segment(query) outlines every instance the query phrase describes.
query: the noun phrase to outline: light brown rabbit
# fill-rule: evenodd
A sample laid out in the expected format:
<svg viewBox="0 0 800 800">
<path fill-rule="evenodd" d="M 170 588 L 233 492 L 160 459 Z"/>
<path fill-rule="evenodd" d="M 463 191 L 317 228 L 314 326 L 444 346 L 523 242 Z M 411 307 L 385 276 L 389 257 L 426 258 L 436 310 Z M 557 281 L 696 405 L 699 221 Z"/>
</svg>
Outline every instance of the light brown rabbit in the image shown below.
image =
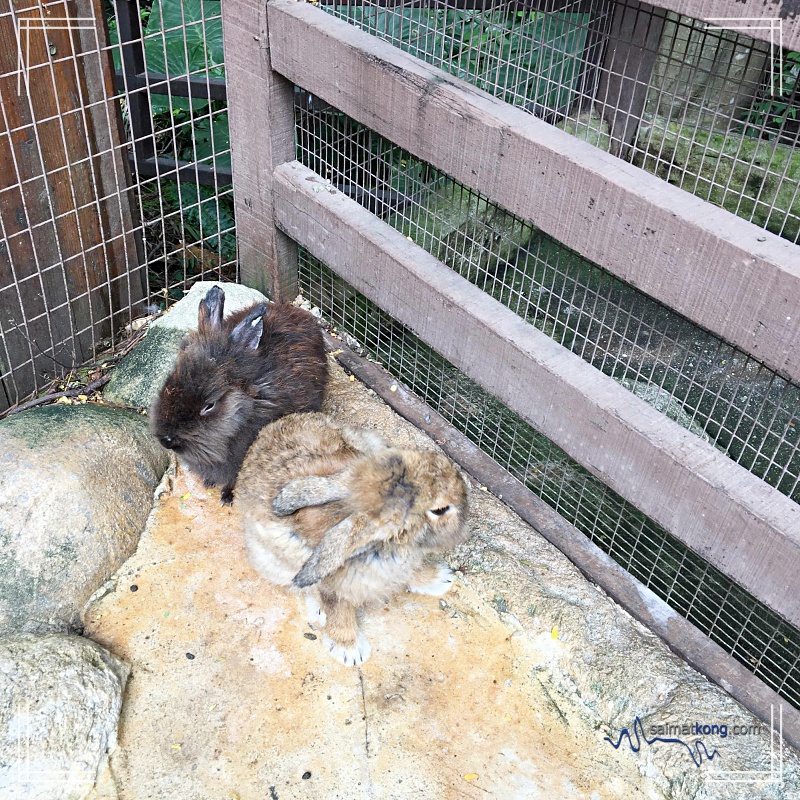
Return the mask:
<svg viewBox="0 0 800 800">
<path fill-rule="evenodd" d="M 264 428 L 248 453 L 237 481 L 237 503 L 242 515 L 246 547 L 251 565 L 271 583 L 304 589 L 312 623 L 325 628 L 323 642 L 334 657 L 346 665 L 361 664 L 370 656 L 369 644 L 357 625 L 356 610 L 369 602 L 382 600 L 404 587 L 423 594 L 442 595 L 453 585 L 450 568 L 426 563 L 425 554 L 450 549 L 466 539 L 467 491 L 463 477 L 445 456 L 432 451 L 390 449 L 378 435 L 342 426 L 320 413 L 290 414 Z"/>
</svg>

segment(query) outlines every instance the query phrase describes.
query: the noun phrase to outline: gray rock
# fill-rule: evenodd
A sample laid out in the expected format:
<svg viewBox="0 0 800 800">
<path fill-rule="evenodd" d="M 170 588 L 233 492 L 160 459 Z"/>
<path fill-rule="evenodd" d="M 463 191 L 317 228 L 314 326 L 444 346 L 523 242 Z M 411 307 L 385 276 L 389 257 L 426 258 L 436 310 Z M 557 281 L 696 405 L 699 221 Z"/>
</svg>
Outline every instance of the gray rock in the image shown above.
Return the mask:
<svg viewBox="0 0 800 800">
<path fill-rule="evenodd" d="M 146 421 L 135 412 L 92 406 L 53 406 L 37 409 L 0 421 L 0 634 L 13 631 L 44 632 L 68 630 L 78 624 L 80 612 L 91 595 L 134 552 L 153 503 L 153 493 L 169 463 L 169 457 L 149 433 Z"/>
<path fill-rule="evenodd" d="M 109 755 L 117 745 L 117 725 L 129 667 L 94 642 L 80 637 L 57 634 L 42 635 L 18 634 L 0 640 L 0 795 L 6 800 L 108 800 L 118 797 L 108 762 Z"/>
<path fill-rule="evenodd" d="M 138 408 L 148 408 L 173 366 L 182 340 L 189 331 L 196 329 L 199 303 L 213 285 L 221 285 L 225 292 L 225 315 L 263 300 L 265 296 L 256 290 L 236 284 L 205 281 L 195 283 L 183 299 L 150 325 L 146 336 L 116 367 L 104 391 L 104 397 L 111 402 Z"/>
</svg>

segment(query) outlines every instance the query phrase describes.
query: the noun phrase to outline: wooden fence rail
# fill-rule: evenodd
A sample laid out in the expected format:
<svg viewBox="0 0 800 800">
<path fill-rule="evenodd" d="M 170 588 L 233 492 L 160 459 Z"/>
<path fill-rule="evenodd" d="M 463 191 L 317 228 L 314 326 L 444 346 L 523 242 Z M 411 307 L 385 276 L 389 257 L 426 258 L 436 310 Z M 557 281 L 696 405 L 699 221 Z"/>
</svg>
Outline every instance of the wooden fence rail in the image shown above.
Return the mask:
<svg viewBox="0 0 800 800">
<path fill-rule="evenodd" d="M 481 91 L 311 6 L 294 0 L 273 0 L 268 4 L 271 60 L 275 70 L 370 128 L 545 231 L 555 239 L 790 378 L 800 381 L 800 260 L 797 246 L 686 192 Z"/>
<path fill-rule="evenodd" d="M 796 626 L 800 626 L 800 593 L 790 590 L 800 569 L 800 506 L 724 456 L 709 444 L 671 420 L 534 327 L 340 192 L 331 191 L 324 179 L 296 162 L 277 167 L 274 186 L 276 222 L 281 229 L 381 308 L 414 331 L 424 341 L 644 513 Z"/>
</svg>

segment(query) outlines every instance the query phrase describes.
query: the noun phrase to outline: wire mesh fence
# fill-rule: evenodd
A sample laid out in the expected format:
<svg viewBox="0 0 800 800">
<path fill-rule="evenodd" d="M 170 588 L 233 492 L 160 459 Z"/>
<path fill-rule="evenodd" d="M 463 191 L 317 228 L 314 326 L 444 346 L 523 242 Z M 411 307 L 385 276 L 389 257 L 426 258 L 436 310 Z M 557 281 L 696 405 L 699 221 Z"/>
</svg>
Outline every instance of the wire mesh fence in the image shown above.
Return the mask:
<svg viewBox="0 0 800 800">
<path fill-rule="evenodd" d="M 77 368 L 117 345 L 131 320 L 180 298 L 191 280 L 203 277 L 237 278 L 236 250 L 222 58 L 222 33 L 219 0 L 121 0 L 19 1 L 0 13 L 3 41 L 17 43 L 0 54 L 0 225 L 0 412 L 60 377 L 68 381 Z"/>
<path fill-rule="evenodd" d="M 796 501 L 800 501 L 800 389 L 760 363 L 565 247 L 545 234 L 332 108 L 309 109 L 307 101 L 299 103 L 296 116 L 299 159 L 453 269 L 564 346 L 687 429 L 714 444 L 724 454 Z"/>
<path fill-rule="evenodd" d="M 347 342 L 381 364 L 471 440 L 685 618 L 691 622 L 796 707 L 800 707 L 800 632 L 782 619 L 603 484 L 405 328 L 301 248 L 299 263 L 299 279 L 302 293 L 345 338 Z"/>
<path fill-rule="evenodd" d="M 133 156 L 132 170 L 143 249 L 152 300 L 163 307 L 182 297 L 184 289 L 196 279 L 238 279 L 228 120 L 224 76 L 221 5 L 217 0 L 108 0 L 105 6 L 118 95 Z"/>
<path fill-rule="evenodd" d="M 739 216 L 797 243 L 800 238 L 800 88 L 800 55 L 749 37 L 744 31 L 725 30 L 644 4 L 606 0 L 547 0 L 533 4 L 509 0 L 421 8 L 416 0 L 387 5 L 337 0 L 321 5 L 326 11 L 482 89 Z"/>
<path fill-rule="evenodd" d="M 136 272 L 137 252 L 130 222 L 130 198 L 124 160 L 121 156 L 117 111 L 107 103 L 107 86 L 102 56 L 102 38 L 91 3 L 79 3 L 78 12 L 64 2 L 6 5 L 0 16 L 3 41 L 18 44 L 0 51 L 0 332 L 0 411 L 38 387 L 43 373 L 65 373 L 93 356 L 130 316 L 130 309 L 147 293 L 141 274 Z"/>
</svg>

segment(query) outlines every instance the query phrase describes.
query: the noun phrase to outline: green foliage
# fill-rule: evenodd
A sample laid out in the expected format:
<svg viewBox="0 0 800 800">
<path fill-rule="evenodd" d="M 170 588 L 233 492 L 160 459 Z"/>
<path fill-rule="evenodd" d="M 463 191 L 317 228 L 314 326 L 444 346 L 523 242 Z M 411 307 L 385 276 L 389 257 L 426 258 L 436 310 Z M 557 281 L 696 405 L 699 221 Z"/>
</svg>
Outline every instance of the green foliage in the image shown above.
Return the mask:
<svg viewBox="0 0 800 800">
<path fill-rule="evenodd" d="M 572 99 L 586 37 L 586 14 L 528 12 L 503 10 L 488 11 L 406 8 L 390 10 L 367 6 L 350 6 L 347 10 L 347 19 L 368 31 L 512 104 L 545 106 L 550 109 L 562 107 Z"/>
<path fill-rule="evenodd" d="M 771 139 L 780 130 L 787 120 L 798 120 L 798 100 L 797 93 L 800 76 L 800 52 L 785 52 L 778 63 L 781 72 L 775 75 L 774 82 L 769 95 L 765 96 L 754 104 L 747 121 L 749 124 L 746 130 L 747 136 L 760 136 L 765 129 L 772 134 Z"/>
<path fill-rule="evenodd" d="M 657 118 L 649 128 L 641 128 L 639 134 L 640 152 L 636 152 L 633 163 L 671 183 L 791 241 L 800 239 L 800 195 L 796 192 L 800 179 L 800 151 L 794 146 L 745 137 L 735 133 L 721 134 L 701 131 Z"/>
<path fill-rule="evenodd" d="M 198 186 L 193 183 L 165 183 L 162 192 L 162 198 L 172 207 L 181 209 L 186 240 L 196 241 L 217 251 L 223 260 L 232 260 L 237 252 L 234 231 L 235 224 L 230 204 L 225 202 L 226 196 L 218 198 L 213 187 Z"/>
<path fill-rule="evenodd" d="M 144 41 L 146 68 L 148 72 L 165 74 L 171 77 L 202 74 L 213 78 L 224 77 L 224 62 L 220 0 L 154 0 L 144 33 Z M 170 109 L 169 98 L 165 95 L 153 97 L 153 109 L 155 113 Z M 189 99 L 176 97 L 172 99 L 172 110 L 189 107 Z M 196 109 L 208 104 L 203 100 L 193 100 L 192 105 Z"/>
<path fill-rule="evenodd" d="M 208 271 L 227 275 L 236 257 L 232 194 L 228 189 L 218 193 L 213 188 L 192 183 L 163 180 L 156 184 L 148 183 L 142 187 L 141 209 L 144 219 L 161 223 L 149 226 L 148 256 L 151 291 L 163 302 L 181 297 L 187 281 Z M 146 69 L 149 74 L 161 74 L 172 78 L 190 75 L 215 78 L 225 77 L 220 0 L 145 0 L 140 12 Z M 225 103 L 150 93 L 150 111 L 158 156 L 194 164 L 205 164 L 223 169 L 231 166 L 228 119 Z M 118 27 L 114 12 L 115 4 L 127 0 L 108 0 L 106 7 L 111 45 L 119 44 Z M 121 69 L 120 51 L 117 46 L 113 51 L 115 67 Z"/>
</svg>

